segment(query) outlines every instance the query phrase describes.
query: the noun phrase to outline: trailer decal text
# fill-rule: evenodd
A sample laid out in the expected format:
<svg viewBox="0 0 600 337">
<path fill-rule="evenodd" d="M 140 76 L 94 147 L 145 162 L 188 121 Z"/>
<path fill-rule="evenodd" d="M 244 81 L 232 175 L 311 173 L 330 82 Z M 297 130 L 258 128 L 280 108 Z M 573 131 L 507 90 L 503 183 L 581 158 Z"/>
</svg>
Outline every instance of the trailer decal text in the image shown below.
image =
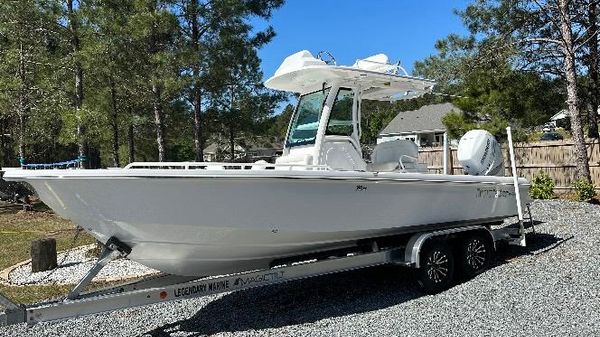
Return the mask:
<svg viewBox="0 0 600 337">
<path fill-rule="evenodd" d="M 276 272 L 271 272 L 255 276 L 245 277 L 240 277 L 235 280 L 234 286 L 238 287 L 242 287 L 248 285 L 258 283 L 263 283 L 272 282 L 283 278 L 283 271 L 278 271 Z"/>
<path fill-rule="evenodd" d="M 222 291 L 226 290 L 230 288 L 229 280 L 222 280 L 224 281 L 219 281 L 206 284 L 193 285 L 185 287 L 174 289 L 174 296 L 177 297 L 188 296 L 196 294 L 209 292 L 216 291 Z"/>
</svg>

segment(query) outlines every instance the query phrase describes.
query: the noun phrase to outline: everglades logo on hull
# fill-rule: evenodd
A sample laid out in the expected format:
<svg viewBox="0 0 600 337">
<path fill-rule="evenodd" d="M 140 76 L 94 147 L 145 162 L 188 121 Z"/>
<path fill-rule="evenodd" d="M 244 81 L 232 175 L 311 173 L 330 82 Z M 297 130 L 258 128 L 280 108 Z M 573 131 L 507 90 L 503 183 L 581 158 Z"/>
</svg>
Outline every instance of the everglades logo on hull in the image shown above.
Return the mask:
<svg viewBox="0 0 600 337">
<path fill-rule="evenodd" d="M 495 187 L 490 187 L 488 188 L 477 188 L 476 197 L 479 198 L 507 198 L 510 196 L 514 196 L 515 192 L 513 191 L 496 189 Z"/>
</svg>

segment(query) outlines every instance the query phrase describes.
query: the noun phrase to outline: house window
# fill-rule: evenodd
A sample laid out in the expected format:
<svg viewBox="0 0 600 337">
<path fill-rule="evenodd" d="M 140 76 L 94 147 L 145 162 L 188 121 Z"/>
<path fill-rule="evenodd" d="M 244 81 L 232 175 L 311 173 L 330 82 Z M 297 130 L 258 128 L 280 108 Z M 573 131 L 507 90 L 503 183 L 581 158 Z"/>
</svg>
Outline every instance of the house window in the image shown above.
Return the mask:
<svg viewBox="0 0 600 337">
<path fill-rule="evenodd" d="M 436 133 L 434 137 L 434 146 L 439 146 L 443 145 L 444 133 Z"/>
</svg>

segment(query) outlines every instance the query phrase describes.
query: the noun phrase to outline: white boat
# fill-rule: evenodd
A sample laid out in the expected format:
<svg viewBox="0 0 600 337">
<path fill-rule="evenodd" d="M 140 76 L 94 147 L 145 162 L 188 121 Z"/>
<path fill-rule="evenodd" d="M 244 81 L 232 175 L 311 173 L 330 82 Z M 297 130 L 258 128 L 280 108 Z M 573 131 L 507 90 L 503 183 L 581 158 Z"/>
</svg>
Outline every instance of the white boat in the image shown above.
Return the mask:
<svg viewBox="0 0 600 337">
<path fill-rule="evenodd" d="M 359 245 L 366 240 L 421 231 L 426 229 L 455 227 L 469 223 L 494 223 L 517 213 L 513 181 L 511 177 L 491 176 L 428 174 L 418 162 L 415 145 L 405 140 L 377 146 L 371 164 L 364 161 L 360 144 L 362 100 L 393 100 L 417 96 L 432 90 L 433 81 L 397 74 L 395 65 L 389 65 L 384 54 L 361 60 L 352 66 L 339 66 L 325 62 L 305 51 L 289 56 L 272 77 L 264 83 L 267 87 L 301 94 L 289 128 L 283 155 L 274 164 L 254 163 L 247 164 L 186 162 L 168 163 L 132 163 L 122 169 L 98 170 L 30 170 L 18 169 L 6 171 L 4 180 L 25 181 L 32 185 L 43 201 L 57 213 L 81 226 L 101 242 L 116 238 L 132 249 L 129 258 L 166 273 L 192 276 L 213 275 L 268 267 L 285 258 Z M 525 197 L 528 186 L 526 179 L 519 179 L 519 188 Z"/>
</svg>

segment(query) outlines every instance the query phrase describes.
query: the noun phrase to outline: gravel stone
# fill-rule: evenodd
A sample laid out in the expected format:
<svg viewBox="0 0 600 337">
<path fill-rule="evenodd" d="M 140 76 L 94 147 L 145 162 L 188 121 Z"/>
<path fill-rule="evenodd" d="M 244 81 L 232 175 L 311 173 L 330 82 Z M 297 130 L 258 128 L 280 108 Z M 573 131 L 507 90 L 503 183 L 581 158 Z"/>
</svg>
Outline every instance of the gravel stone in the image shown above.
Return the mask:
<svg viewBox="0 0 600 337">
<path fill-rule="evenodd" d="M 0 336 L 202 336 L 206 335 L 227 336 L 383 336 L 388 335 L 401 336 L 596 336 L 600 333 L 600 206 L 561 200 L 534 201 L 532 208 L 534 219 L 544 222 L 535 227 L 537 234 L 528 236 L 528 248 L 501 247 L 494 267 L 470 280 L 465 280 L 446 291 L 436 295 L 424 295 L 415 284 L 413 270 L 387 266 L 360 270 L 237 292 L 135 308 L 28 327 L 24 324 L 0 328 Z"/>
<path fill-rule="evenodd" d="M 16 285 L 33 284 L 76 284 L 94 264 L 96 260 L 95 258 L 86 256 L 86 252 L 94 247 L 90 245 L 76 248 L 67 252 L 58 253 L 57 260 L 60 264 L 55 270 L 31 273 L 31 263 L 24 264 L 11 271 L 9 275 L 9 282 Z M 95 280 L 136 277 L 159 272 L 157 271 L 125 258 L 120 258 L 109 262 L 100 272 L 96 277 Z"/>
</svg>

